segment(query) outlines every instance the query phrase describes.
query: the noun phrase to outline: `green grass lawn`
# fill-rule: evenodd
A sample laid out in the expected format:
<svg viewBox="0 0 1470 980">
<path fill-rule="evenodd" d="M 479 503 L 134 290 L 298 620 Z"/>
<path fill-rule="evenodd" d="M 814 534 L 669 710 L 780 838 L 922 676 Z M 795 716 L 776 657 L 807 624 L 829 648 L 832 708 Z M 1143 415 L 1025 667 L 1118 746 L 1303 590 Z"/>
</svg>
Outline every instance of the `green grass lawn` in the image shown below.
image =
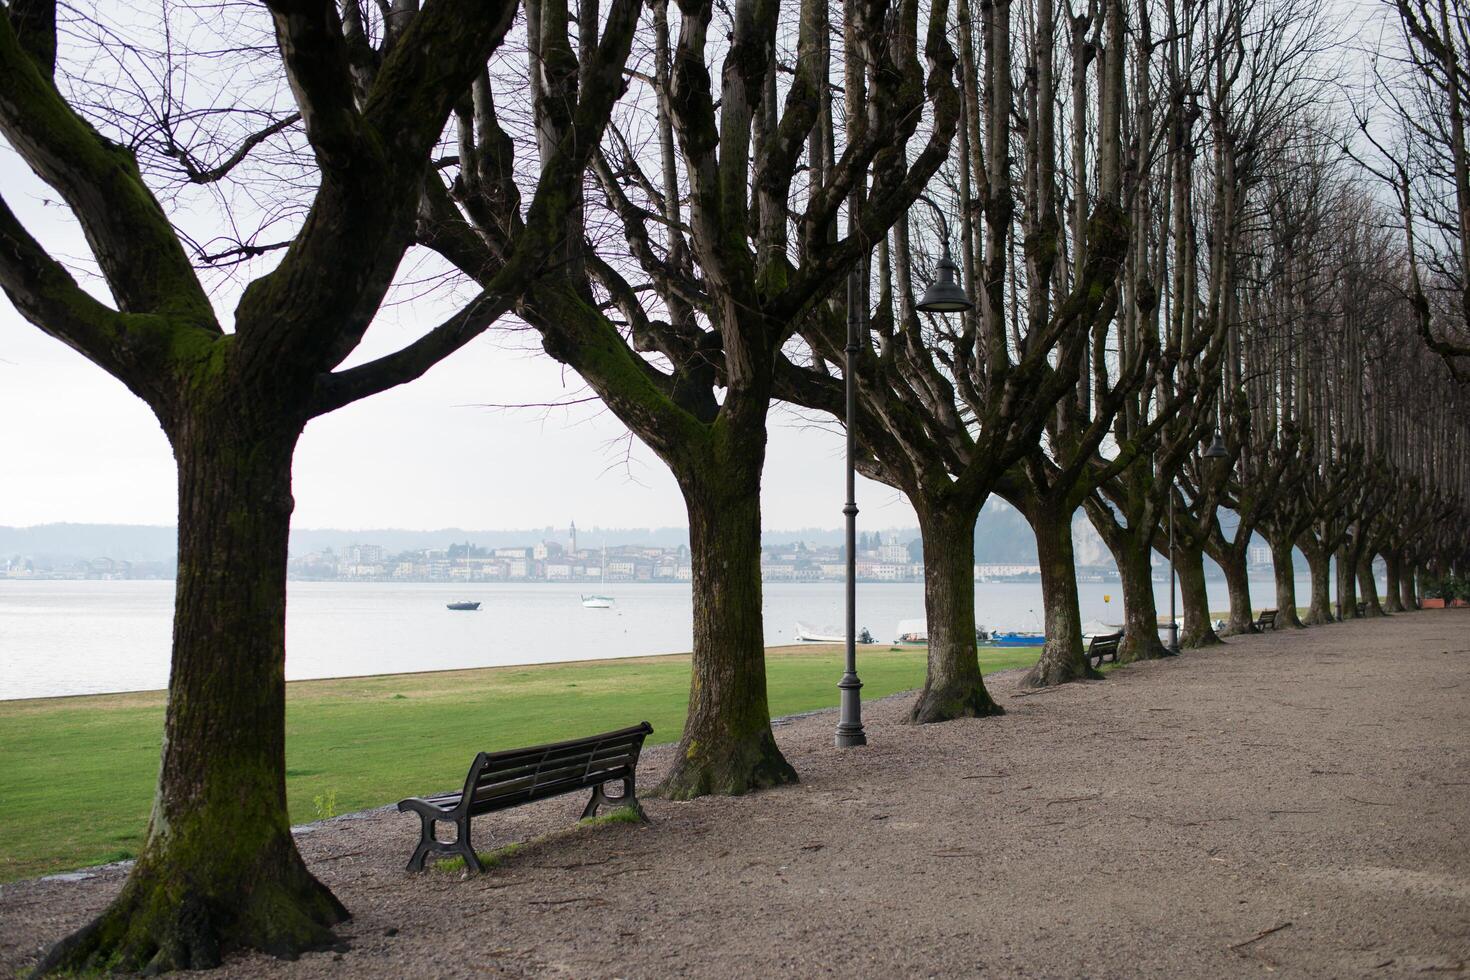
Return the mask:
<svg viewBox="0 0 1470 980">
<path fill-rule="evenodd" d="M 460 786 L 474 753 L 577 737 L 648 720 L 655 728 L 650 744 L 677 740 L 687 708 L 689 657 L 675 656 L 299 682 L 287 686 L 287 789 L 292 823 L 379 806 L 406 797 Z M 0 882 L 131 857 L 140 843 L 151 802 L 159 760 L 164 693 L 148 693 L 0 702 Z M 769 650 L 767 665 L 771 713 L 776 716 L 836 706 L 842 648 L 823 646 Z M 870 646 L 859 651 L 864 698 L 874 698 L 923 685 L 925 651 Z M 981 666 L 987 672 L 1028 665 L 1038 657 L 1037 649 L 981 650 Z"/>
</svg>

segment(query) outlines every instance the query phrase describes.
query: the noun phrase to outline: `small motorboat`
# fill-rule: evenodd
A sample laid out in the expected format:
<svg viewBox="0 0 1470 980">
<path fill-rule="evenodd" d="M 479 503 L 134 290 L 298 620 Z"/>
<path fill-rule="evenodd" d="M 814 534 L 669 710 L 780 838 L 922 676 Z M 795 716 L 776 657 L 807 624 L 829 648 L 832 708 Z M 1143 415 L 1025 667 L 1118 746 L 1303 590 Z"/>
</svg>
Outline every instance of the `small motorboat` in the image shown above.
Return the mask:
<svg viewBox="0 0 1470 980">
<path fill-rule="evenodd" d="M 1045 634 L 1036 632 L 1021 632 L 1017 631 L 1003 632 L 998 631 L 989 635 L 989 639 L 985 641 L 987 645 L 997 647 L 1028 647 L 1043 646 L 1045 642 Z"/>
<path fill-rule="evenodd" d="M 906 645 L 927 645 L 928 639 L 927 625 L 925 619 L 909 619 L 898 622 L 895 632 L 895 643 Z"/>
<path fill-rule="evenodd" d="M 799 621 L 796 624 L 795 635 L 798 642 L 825 643 L 845 643 L 846 639 L 845 631 L 833 626 L 814 627 Z M 870 644 L 875 641 L 867 627 L 859 629 L 855 638 L 857 643 Z"/>
<path fill-rule="evenodd" d="M 906 619 L 899 622 L 896 628 L 895 644 L 906 645 L 927 646 L 929 639 L 926 619 Z M 991 642 L 991 635 L 981 626 L 976 629 L 976 645 L 982 645 Z"/>
<path fill-rule="evenodd" d="M 447 604 L 447 609 L 454 611 L 477 611 L 482 603 L 475 601 L 459 601 L 453 602 Z"/>
</svg>

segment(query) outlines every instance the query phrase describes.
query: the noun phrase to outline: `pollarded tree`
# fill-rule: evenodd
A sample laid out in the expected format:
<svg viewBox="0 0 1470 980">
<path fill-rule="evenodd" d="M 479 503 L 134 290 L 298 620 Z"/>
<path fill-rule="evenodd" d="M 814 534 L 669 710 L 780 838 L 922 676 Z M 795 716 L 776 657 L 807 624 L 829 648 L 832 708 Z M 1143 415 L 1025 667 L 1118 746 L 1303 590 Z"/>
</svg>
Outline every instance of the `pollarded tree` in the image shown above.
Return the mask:
<svg viewBox="0 0 1470 980">
<path fill-rule="evenodd" d="M 910 721 L 923 723 L 1000 713 L 982 681 L 975 640 L 974 532 L 979 511 L 1007 469 L 1033 449 L 1058 400 L 1076 387 L 1083 351 L 1095 325 L 1111 317 L 1125 231 L 1117 179 L 1106 180 L 1095 197 L 1079 179 L 1075 251 L 1061 212 L 1061 180 L 1068 174 L 1068 160 L 1095 161 L 1086 126 L 1072 130 L 1070 149 L 1058 136 L 1058 104 L 1085 118 L 1091 110 L 1111 132 L 1122 103 L 1105 77 L 1092 86 L 1086 78 L 1094 59 L 1083 49 L 1066 82 L 1067 57 L 1058 55 L 1055 1 L 986 4 L 975 24 L 968 0 L 958 4 L 963 116 L 954 184 L 960 200 L 976 202 L 960 211 L 961 260 L 978 308 L 959 317 L 957 330 L 942 315 L 925 324 L 914 302 L 910 222 L 900 220 L 880 254 L 878 309 L 853 356 L 859 415 L 855 433 L 863 474 L 903 491 L 918 516 L 923 543 L 928 662 L 924 687 L 910 713 Z M 812 315 L 802 330 L 812 368 L 787 365 L 781 374 L 783 398 L 843 417 L 843 384 L 830 368 L 845 363 L 846 317 L 854 312 L 833 306 Z M 1021 93 L 1013 91 L 1013 19 L 1032 28 Z M 975 64 L 975 29 L 987 40 L 983 69 Z M 1016 236 L 1028 242 L 1024 257 L 1009 245 Z M 1120 166 L 1114 157 L 1103 168 L 1116 177 Z M 1044 285 L 1022 290 L 1017 280 Z M 1012 318 L 1023 296 L 1025 314 Z"/>
<path fill-rule="evenodd" d="M 651 5 L 652 71 L 595 160 L 596 191 L 585 193 L 566 225 L 558 254 L 568 274 L 536 283 L 517 309 L 551 356 L 575 369 L 618 418 L 668 465 L 684 496 L 690 524 L 694 643 L 689 715 L 664 792 L 675 797 L 740 793 L 797 779 L 771 733 L 765 676 L 760 579 L 760 487 L 779 353 L 811 311 L 825 300 L 917 198 L 947 156 L 959 114 L 945 0 L 929 3 L 922 33 L 919 0 L 854 0 L 843 7 L 844 127 L 824 125 L 835 91 L 828 5 L 820 0 L 793 5 L 747 0 L 729 5 L 691 0 L 681 3 L 677 42 L 671 40 L 668 3 Z M 424 240 L 474 280 L 492 266 L 499 229 L 482 219 L 478 202 L 502 193 L 492 154 L 478 150 L 508 141 L 491 111 L 477 100 L 460 140 L 482 164 L 477 173 L 462 165 L 452 187 L 431 187 Z M 566 95 L 584 86 L 577 65 L 534 55 L 531 76 L 541 138 L 561 132 Z M 532 42 L 566 33 L 568 21 L 539 14 L 531 2 Z M 900 150 L 920 133 L 922 142 L 910 163 Z M 850 220 L 843 235 L 836 234 L 844 207 Z"/>
<path fill-rule="evenodd" d="M 23 316 L 118 378 L 151 407 L 170 441 L 178 464 L 179 552 L 171 674 L 160 777 L 145 841 L 122 892 L 98 918 L 45 955 L 40 971 L 205 969 L 241 946 L 286 956 L 334 942 L 332 929 L 348 912 L 306 869 L 290 834 L 285 791 L 285 605 L 292 455 L 309 419 L 416 377 L 487 327 L 538 273 L 618 92 L 638 6 L 635 0 L 614 2 L 602 43 L 583 54 L 593 79 L 546 164 L 527 215 L 514 214 L 515 240 L 475 301 L 398 352 L 351 368 L 337 369 L 366 333 L 413 237 L 424 177 L 449 113 L 513 25 L 517 3 L 440 0 L 395 6 L 377 45 L 371 79 L 362 75 L 351 41 L 362 11 L 351 4 L 345 21 L 327 0 L 272 0 L 267 4 L 280 56 L 316 167 L 309 209 L 275 267 L 244 289 L 227 332 L 167 215 L 143 177 L 132 149 L 101 134 L 62 94 L 69 80 L 57 76 L 55 0 L 16 0 L 0 11 L 0 131 L 78 220 L 114 302 L 96 299 L 0 204 L 0 285 Z"/>
<path fill-rule="evenodd" d="M 1407 290 L 1419 336 L 1428 348 L 1442 357 L 1456 379 L 1470 382 L 1470 192 L 1470 158 L 1466 137 L 1466 104 L 1470 96 L 1470 10 L 1463 3 L 1444 0 L 1386 0 L 1397 30 L 1374 54 L 1372 85 L 1357 109 L 1360 131 L 1373 154 L 1359 157 L 1364 168 L 1394 190 L 1408 263 Z M 1378 116 L 1386 117 L 1386 131 L 1380 130 Z"/>
<path fill-rule="evenodd" d="M 1301 0 L 1185 3 L 1166 4 L 1170 25 L 1184 25 L 1184 50 L 1197 52 L 1198 64 L 1176 54 L 1169 59 L 1171 88 L 1198 108 L 1198 125 L 1175 138 L 1167 189 L 1159 195 L 1161 212 L 1167 216 L 1152 255 L 1145 240 L 1136 262 L 1161 289 L 1162 327 L 1153 316 L 1129 325 L 1135 333 L 1159 332 L 1170 366 L 1133 396 L 1114 424 L 1119 444 L 1126 444 L 1150 420 L 1163 420 L 1147 461 L 1102 482 L 1087 512 L 1120 566 L 1127 635 L 1119 656 L 1125 660 L 1161 655 L 1151 569 L 1153 548 L 1168 556 L 1167 520 L 1172 499 L 1176 518 L 1173 558 L 1184 594 L 1185 629 L 1180 643 L 1191 647 L 1218 642 L 1210 621 L 1203 566 L 1204 544 L 1214 529 L 1222 463 L 1211 460 L 1211 479 L 1179 480 L 1181 469 L 1215 431 L 1222 362 L 1230 339 L 1244 327 L 1241 294 L 1247 231 L 1261 212 L 1258 183 L 1279 161 L 1287 142 L 1280 134 L 1294 129 L 1314 94 L 1305 78 L 1321 33 L 1321 22 Z"/>
</svg>

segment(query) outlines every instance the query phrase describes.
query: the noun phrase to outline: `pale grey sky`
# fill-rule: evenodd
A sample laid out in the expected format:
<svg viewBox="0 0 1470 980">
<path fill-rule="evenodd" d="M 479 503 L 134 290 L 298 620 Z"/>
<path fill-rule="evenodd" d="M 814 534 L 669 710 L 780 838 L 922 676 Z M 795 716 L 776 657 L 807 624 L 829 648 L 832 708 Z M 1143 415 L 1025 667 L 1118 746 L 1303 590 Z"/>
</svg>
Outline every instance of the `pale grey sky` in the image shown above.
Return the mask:
<svg viewBox="0 0 1470 980">
<path fill-rule="evenodd" d="M 417 382 L 354 405 L 309 424 L 296 455 L 294 524 L 299 527 L 510 528 L 565 524 L 570 518 L 585 526 L 682 526 L 686 522 L 680 494 L 662 462 L 636 442 L 625 464 L 626 429 L 595 404 L 551 413 L 485 410 L 478 404 L 544 402 L 578 391 L 581 381 L 550 360 L 482 339 Z M 27 525 L 57 521 L 168 524 L 175 520 L 174 467 L 167 441 L 147 407 L 106 373 L 26 322 L 0 297 L 0 513 L 0 525 Z M 787 416 L 773 425 L 763 496 L 767 529 L 841 525 L 842 490 L 841 435 L 805 427 Z M 858 495 L 868 528 L 914 524 L 913 514 L 901 497 L 885 487 L 866 485 Z"/>
<path fill-rule="evenodd" d="M 636 441 L 627 453 L 627 430 L 596 403 L 553 411 L 484 409 L 480 405 L 541 403 L 585 395 L 578 377 L 529 347 L 532 339 L 524 335 L 482 338 L 415 383 L 353 405 L 310 424 L 299 447 L 295 466 L 296 527 L 512 528 L 560 525 L 574 519 L 584 526 L 683 526 L 686 521 L 678 489 L 660 460 Z M 170 524 L 175 520 L 175 470 L 167 441 L 147 407 L 106 373 L 28 323 L 0 297 L 0 524 L 21 526 L 59 521 Z M 773 421 L 763 500 L 766 528 L 835 527 L 842 523 L 842 440 L 838 433 L 811 428 L 778 412 Z M 30 229 L 60 256 L 81 256 L 86 246 L 50 193 L 7 148 L 0 148 L 0 182 L 10 203 Z M 360 357 L 406 342 L 417 328 L 437 322 L 444 307 L 420 302 L 388 311 L 369 336 Z M 868 483 L 859 494 L 863 524 L 870 529 L 915 524 L 912 511 L 896 492 Z"/>
<path fill-rule="evenodd" d="M 682 500 L 666 468 L 596 403 L 550 412 L 489 410 L 478 405 L 546 402 L 587 395 L 578 378 L 536 350 L 532 337 L 501 334 L 477 341 L 415 383 L 340 410 L 309 425 L 295 457 L 296 527 L 512 528 L 560 525 L 572 519 L 585 526 L 657 526 L 685 524 Z M 174 468 L 167 442 L 145 405 L 102 371 L 23 320 L 0 294 L 0 525 L 27 525 L 57 521 L 168 524 L 175 519 Z M 773 413 L 763 498 L 765 528 L 838 527 L 842 520 L 842 438 L 836 430 L 811 428 L 778 408 Z M 0 143 L 0 180 L 6 199 L 32 233 L 77 271 L 88 265 L 85 242 L 64 208 L 4 143 Z M 376 356 L 411 339 L 450 309 L 442 298 L 385 310 L 354 359 Z M 859 488 L 860 524 L 869 530 L 917 523 L 901 494 L 863 480 Z M 1329 0 L 1327 7 L 1360 42 L 1382 5 L 1374 0 Z M 225 288 L 215 306 L 227 320 L 234 294 Z M 195 225 L 208 216 L 187 208 L 173 218 Z M 83 283 L 109 298 L 96 279 Z M 1351 43 L 1343 61 L 1355 61 Z"/>
</svg>

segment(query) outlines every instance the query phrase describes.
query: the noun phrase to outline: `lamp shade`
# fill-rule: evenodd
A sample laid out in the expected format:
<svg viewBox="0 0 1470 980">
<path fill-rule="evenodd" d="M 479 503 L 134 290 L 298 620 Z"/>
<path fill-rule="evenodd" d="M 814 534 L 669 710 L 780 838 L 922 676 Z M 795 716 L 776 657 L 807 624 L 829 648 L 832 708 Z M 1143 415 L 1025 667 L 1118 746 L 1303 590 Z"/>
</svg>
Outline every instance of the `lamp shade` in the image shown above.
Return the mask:
<svg viewBox="0 0 1470 980">
<path fill-rule="evenodd" d="M 1211 459 L 1224 459 L 1229 457 L 1229 453 L 1220 434 L 1217 432 L 1214 436 L 1211 444 L 1203 453 L 1204 458 Z"/>
<path fill-rule="evenodd" d="M 958 268 L 951 257 L 946 243 L 943 255 L 937 264 L 935 281 L 929 286 L 917 304 L 917 309 L 924 312 L 937 313 L 963 312 L 972 309 L 974 305 L 957 281 Z"/>
</svg>

